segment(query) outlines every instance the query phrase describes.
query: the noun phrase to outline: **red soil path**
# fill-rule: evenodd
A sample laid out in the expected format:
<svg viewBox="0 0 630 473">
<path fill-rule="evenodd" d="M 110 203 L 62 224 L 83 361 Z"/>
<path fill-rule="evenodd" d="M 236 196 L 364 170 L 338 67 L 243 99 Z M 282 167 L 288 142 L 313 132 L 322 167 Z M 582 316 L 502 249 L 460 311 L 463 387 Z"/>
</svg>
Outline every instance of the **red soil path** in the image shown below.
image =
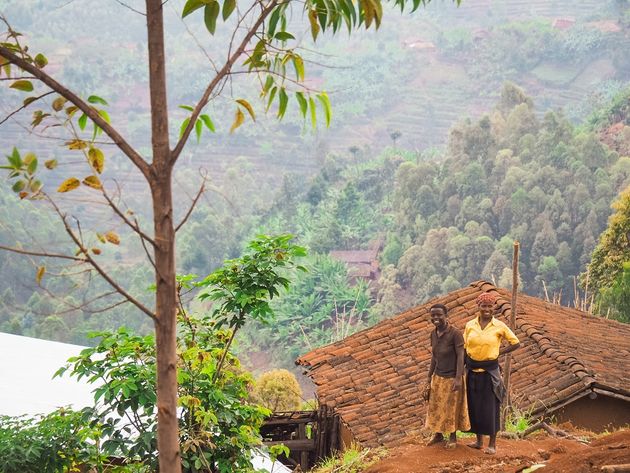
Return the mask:
<svg viewBox="0 0 630 473">
<path fill-rule="evenodd" d="M 364 473 L 466 473 L 471 472 L 518 473 L 535 463 L 546 464 L 544 468 L 536 471 L 540 473 L 583 473 L 600 472 L 603 465 L 630 463 L 630 430 L 624 430 L 592 441 L 588 444 L 564 438 L 551 437 L 543 434 L 522 440 L 497 439 L 497 455 L 488 455 L 465 445 L 475 439 L 461 439 L 454 450 L 446 450 L 440 445 L 427 447 L 423 445 L 413 444 L 404 445 L 390 451 L 388 457 L 367 469 Z"/>
</svg>

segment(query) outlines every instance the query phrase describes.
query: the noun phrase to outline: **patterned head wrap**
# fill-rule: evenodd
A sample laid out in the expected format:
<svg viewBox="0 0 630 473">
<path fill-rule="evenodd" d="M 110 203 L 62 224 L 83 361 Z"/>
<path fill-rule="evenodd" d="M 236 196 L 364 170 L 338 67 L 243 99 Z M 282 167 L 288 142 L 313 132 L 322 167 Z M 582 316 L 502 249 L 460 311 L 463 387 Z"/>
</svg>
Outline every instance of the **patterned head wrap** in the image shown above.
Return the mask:
<svg viewBox="0 0 630 473">
<path fill-rule="evenodd" d="M 477 305 L 481 305 L 483 303 L 490 303 L 494 304 L 495 303 L 497 299 L 497 294 L 493 293 L 486 292 L 479 295 L 476 300 Z"/>
</svg>

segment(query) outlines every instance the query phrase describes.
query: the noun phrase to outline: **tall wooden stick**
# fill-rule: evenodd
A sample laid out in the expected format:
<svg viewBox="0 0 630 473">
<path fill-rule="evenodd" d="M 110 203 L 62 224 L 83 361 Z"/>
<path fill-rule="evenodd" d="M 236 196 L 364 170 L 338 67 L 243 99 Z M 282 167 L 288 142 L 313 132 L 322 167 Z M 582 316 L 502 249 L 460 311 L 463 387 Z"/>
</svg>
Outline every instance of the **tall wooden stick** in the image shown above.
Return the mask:
<svg viewBox="0 0 630 473">
<path fill-rule="evenodd" d="M 513 272 L 512 285 L 511 310 L 510 317 L 510 328 L 513 332 L 516 327 L 517 296 L 518 284 L 518 270 L 519 242 L 514 240 L 513 249 L 513 257 L 512 274 Z M 507 414 L 511 406 L 510 393 L 511 353 L 507 353 L 504 368 L 504 381 L 506 392 L 504 401 L 503 414 L 501 421 L 502 430 L 505 430 L 505 425 Z"/>
</svg>

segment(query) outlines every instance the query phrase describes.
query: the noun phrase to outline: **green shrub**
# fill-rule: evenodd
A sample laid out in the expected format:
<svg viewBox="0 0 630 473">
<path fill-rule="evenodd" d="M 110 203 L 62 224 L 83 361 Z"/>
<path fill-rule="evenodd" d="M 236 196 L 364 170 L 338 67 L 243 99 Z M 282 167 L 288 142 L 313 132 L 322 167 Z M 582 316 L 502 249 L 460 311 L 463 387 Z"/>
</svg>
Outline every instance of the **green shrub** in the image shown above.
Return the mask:
<svg viewBox="0 0 630 473">
<path fill-rule="evenodd" d="M 300 409 L 302 398 L 302 391 L 294 374 L 285 369 L 277 369 L 263 373 L 256 382 L 254 392 L 254 396 L 257 402 L 273 412 L 290 411 L 295 411 Z"/>
<path fill-rule="evenodd" d="M 78 471 L 78 466 L 85 463 L 96 464 L 101 463 L 97 446 L 100 433 L 98 427 L 92 427 L 89 421 L 92 413 L 89 409 L 79 412 L 64 409 L 60 409 L 50 414 L 31 417 L 22 416 L 16 417 L 0 416 L 0 471 L 4 473 L 55 473 L 71 471 Z"/>
</svg>

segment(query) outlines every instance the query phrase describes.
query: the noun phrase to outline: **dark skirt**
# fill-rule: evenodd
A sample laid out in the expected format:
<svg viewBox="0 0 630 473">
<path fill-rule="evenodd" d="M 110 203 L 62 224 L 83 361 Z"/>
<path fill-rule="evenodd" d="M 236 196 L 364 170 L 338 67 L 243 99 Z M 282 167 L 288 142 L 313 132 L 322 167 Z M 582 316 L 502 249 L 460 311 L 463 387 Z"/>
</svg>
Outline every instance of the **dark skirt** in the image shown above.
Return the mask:
<svg viewBox="0 0 630 473">
<path fill-rule="evenodd" d="M 470 432 L 483 435 L 495 435 L 500 429 L 500 403 L 494 393 L 491 378 L 487 371 L 480 372 L 468 371 L 467 378 L 467 401 L 471 427 Z"/>
</svg>

